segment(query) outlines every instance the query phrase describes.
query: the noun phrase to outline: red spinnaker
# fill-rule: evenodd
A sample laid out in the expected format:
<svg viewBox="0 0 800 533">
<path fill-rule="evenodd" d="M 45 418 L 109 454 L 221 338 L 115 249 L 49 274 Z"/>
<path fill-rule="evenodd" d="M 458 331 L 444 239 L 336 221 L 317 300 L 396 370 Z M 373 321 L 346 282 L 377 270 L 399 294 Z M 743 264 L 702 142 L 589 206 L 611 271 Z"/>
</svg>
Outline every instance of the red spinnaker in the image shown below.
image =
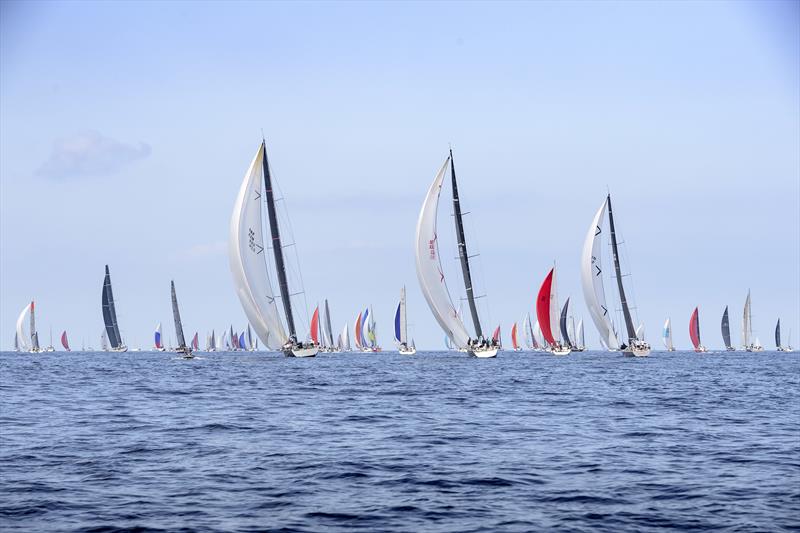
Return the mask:
<svg viewBox="0 0 800 533">
<path fill-rule="evenodd" d="M 517 340 L 517 325 L 515 322 L 514 324 L 511 331 L 511 337 L 512 341 L 513 349 L 518 349 L 519 347 Z"/>
<path fill-rule="evenodd" d="M 192 338 L 191 346 L 194 351 L 198 351 L 199 349 L 198 333 L 196 332 L 194 335 L 193 340 Z"/>
<path fill-rule="evenodd" d="M 546 342 L 551 345 L 555 345 L 555 340 L 552 333 L 551 328 L 550 308 L 552 281 L 553 273 L 554 269 L 551 269 L 540 288 L 536 302 L 536 313 L 543 336 Z"/>
<path fill-rule="evenodd" d="M 498 342 L 499 344 L 500 341 L 501 327 L 498 325 L 493 334 L 493 341 Z"/>
<path fill-rule="evenodd" d="M 71 351 L 68 342 L 67 335 L 66 331 L 63 331 L 61 337 L 61 341 L 62 345 L 66 351 Z"/>
<path fill-rule="evenodd" d="M 311 338 L 315 344 L 319 344 L 319 307 L 317 306 L 313 314 L 311 322 Z"/>
<path fill-rule="evenodd" d="M 696 349 L 700 346 L 699 327 L 699 323 L 698 308 L 696 307 L 690 319 L 689 329 L 690 337 L 695 349 Z"/>
</svg>

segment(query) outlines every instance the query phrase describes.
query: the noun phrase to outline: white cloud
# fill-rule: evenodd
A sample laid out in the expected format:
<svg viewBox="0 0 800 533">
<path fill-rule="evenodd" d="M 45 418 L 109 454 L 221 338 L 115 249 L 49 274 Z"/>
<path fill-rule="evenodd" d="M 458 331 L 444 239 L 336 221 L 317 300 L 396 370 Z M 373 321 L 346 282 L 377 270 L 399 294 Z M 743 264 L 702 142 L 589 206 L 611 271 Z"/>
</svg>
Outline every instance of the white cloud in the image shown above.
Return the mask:
<svg viewBox="0 0 800 533">
<path fill-rule="evenodd" d="M 52 153 L 36 172 L 39 176 L 56 179 L 62 179 L 74 177 L 111 175 L 118 172 L 131 163 L 149 156 L 152 148 L 147 144 L 141 142 L 136 145 L 127 144 L 102 135 L 95 131 L 87 131 L 56 140 L 54 144 Z"/>
</svg>

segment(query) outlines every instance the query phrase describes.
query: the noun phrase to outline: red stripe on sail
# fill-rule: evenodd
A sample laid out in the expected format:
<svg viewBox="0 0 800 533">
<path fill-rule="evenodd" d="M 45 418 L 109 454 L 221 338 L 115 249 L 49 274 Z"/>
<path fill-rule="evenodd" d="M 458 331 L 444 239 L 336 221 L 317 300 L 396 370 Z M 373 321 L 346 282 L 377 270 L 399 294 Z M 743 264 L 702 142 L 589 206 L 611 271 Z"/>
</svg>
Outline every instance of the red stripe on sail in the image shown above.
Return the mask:
<svg viewBox="0 0 800 533">
<path fill-rule="evenodd" d="M 515 323 L 512 328 L 511 333 L 512 344 L 514 349 L 518 349 L 517 334 L 517 324 Z"/>
<path fill-rule="evenodd" d="M 536 301 L 536 312 L 540 327 L 545 341 L 551 345 L 555 345 L 555 340 L 552 334 L 550 319 L 550 305 L 552 282 L 553 273 L 554 269 L 551 269 L 541 286 Z"/>
<path fill-rule="evenodd" d="M 319 344 L 318 334 L 319 328 L 319 308 L 318 305 L 313 314 L 311 322 L 311 338 L 315 344 Z"/>
<path fill-rule="evenodd" d="M 691 314 L 689 329 L 690 337 L 695 349 L 699 347 L 700 343 L 699 334 L 699 325 L 698 308 L 696 307 L 692 315 Z"/>
</svg>

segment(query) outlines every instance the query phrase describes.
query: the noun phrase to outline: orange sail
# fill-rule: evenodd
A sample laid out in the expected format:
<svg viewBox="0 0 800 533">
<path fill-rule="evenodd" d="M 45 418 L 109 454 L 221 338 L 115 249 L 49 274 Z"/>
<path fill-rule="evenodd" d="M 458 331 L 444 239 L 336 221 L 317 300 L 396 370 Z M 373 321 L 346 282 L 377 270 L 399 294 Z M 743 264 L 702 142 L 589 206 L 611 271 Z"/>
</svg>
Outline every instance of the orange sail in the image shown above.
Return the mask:
<svg viewBox="0 0 800 533">
<path fill-rule="evenodd" d="M 514 324 L 511 331 L 511 336 L 513 348 L 515 350 L 519 349 L 519 347 L 517 339 L 517 325 L 515 322 Z"/>
<path fill-rule="evenodd" d="M 319 344 L 319 306 L 317 306 L 313 314 L 311 322 L 311 337 L 314 343 L 315 344 Z"/>
</svg>

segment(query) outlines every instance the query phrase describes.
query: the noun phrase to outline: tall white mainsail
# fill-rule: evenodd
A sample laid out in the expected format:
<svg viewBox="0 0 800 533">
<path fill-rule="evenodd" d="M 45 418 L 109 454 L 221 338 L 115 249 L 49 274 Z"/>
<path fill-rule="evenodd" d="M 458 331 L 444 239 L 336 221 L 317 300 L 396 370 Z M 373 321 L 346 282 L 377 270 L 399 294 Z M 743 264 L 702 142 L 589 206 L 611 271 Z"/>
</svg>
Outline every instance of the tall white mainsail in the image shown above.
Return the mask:
<svg viewBox="0 0 800 533">
<path fill-rule="evenodd" d="M 577 330 L 577 342 L 576 340 L 577 346 L 581 349 L 585 349 L 585 343 L 584 332 L 583 319 L 581 318 L 578 323 Z"/>
<path fill-rule="evenodd" d="M 229 245 L 229 260 L 237 294 L 247 317 L 255 332 L 265 345 L 274 350 L 281 349 L 288 339 L 281 320 L 268 274 L 265 257 L 267 251 L 263 231 L 262 209 L 264 180 L 263 165 L 263 151 L 260 146 L 245 176 L 236 201 L 231 221 Z"/>
<path fill-rule="evenodd" d="M 437 217 L 438 203 L 446 171 L 450 161 L 448 157 L 435 177 L 424 200 L 418 221 L 416 235 L 416 267 L 418 279 L 424 296 L 436 320 L 448 336 L 458 348 L 465 348 L 470 337 L 453 304 L 446 283 L 440 259 L 437 235 Z"/>
<path fill-rule="evenodd" d="M 581 275 L 582 287 L 587 307 L 603 342 L 607 347 L 615 349 L 620 345 L 614 332 L 605 298 L 601 260 L 601 247 L 602 221 L 608 205 L 608 199 L 606 198 L 594 218 L 586 237 L 581 258 Z"/>
<path fill-rule="evenodd" d="M 349 332 L 349 328 L 347 323 L 345 323 L 341 336 L 342 342 L 341 350 L 345 351 L 351 351 L 351 348 Z"/>
<path fill-rule="evenodd" d="M 662 338 L 664 345 L 667 350 L 672 351 L 673 349 L 672 331 L 671 326 L 671 320 L 672 319 L 668 318 L 665 323 L 663 329 L 663 333 Z"/>
<path fill-rule="evenodd" d="M 24 351 L 28 351 L 31 349 L 31 345 L 28 341 L 31 336 L 24 331 L 24 327 L 25 319 L 31 308 L 31 304 L 27 304 L 19 315 L 16 325 L 16 332 L 20 350 Z"/>
<path fill-rule="evenodd" d="M 751 297 L 749 289 L 748 292 L 743 312 L 742 329 L 742 337 L 743 347 L 746 348 L 750 347 L 752 343 L 751 339 L 752 335 L 751 308 Z"/>
</svg>

